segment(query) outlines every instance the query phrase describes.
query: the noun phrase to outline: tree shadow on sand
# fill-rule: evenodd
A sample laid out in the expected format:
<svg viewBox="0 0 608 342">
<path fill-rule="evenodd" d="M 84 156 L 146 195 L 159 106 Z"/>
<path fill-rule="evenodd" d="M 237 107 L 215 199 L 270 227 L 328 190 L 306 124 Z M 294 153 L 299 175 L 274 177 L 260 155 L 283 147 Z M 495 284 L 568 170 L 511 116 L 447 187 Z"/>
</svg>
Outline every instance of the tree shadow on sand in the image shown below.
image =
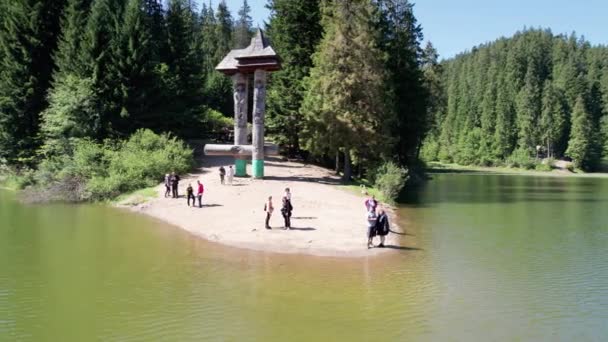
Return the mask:
<svg viewBox="0 0 608 342">
<path fill-rule="evenodd" d="M 264 179 L 267 180 L 288 181 L 291 182 L 300 182 L 317 183 L 331 185 L 338 185 L 342 184 L 341 180 L 335 178 L 329 177 L 316 177 L 294 176 L 287 176 L 283 177 L 275 176 L 265 176 Z"/>
<path fill-rule="evenodd" d="M 414 247 L 401 246 L 393 245 L 385 245 L 384 248 L 397 250 L 412 251 L 421 251 L 422 249 Z M 380 247 L 376 247 L 374 248 L 378 248 Z"/>
<path fill-rule="evenodd" d="M 310 227 L 300 227 L 302 228 L 296 227 L 293 227 L 289 228 L 289 230 L 304 231 L 316 231 L 316 228 Z"/>
</svg>

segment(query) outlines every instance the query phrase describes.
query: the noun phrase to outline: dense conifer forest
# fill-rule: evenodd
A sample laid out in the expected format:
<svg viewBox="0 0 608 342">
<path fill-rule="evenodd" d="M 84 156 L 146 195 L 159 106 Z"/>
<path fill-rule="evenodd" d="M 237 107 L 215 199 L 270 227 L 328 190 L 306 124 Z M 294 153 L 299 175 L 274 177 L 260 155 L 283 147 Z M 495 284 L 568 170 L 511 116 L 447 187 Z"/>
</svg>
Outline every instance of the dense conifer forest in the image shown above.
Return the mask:
<svg viewBox="0 0 608 342">
<path fill-rule="evenodd" d="M 575 35 L 555 35 L 549 30 L 527 29 L 509 38 L 502 38 L 490 43 L 481 45 L 442 63 L 443 74 L 441 78 L 442 90 L 440 105 L 434 112 L 433 124 L 425 141 L 423 155 L 426 160 L 437 160 L 468 165 L 509 165 L 530 167 L 541 158 L 570 158 L 578 168 L 594 171 L 605 152 L 608 129 L 608 48 L 603 46 L 593 46 L 583 38 Z"/>
<path fill-rule="evenodd" d="M 270 16 L 262 28 L 282 60 L 282 69 L 269 77 L 266 127 L 269 138 L 280 145 L 284 154 L 334 166 L 349 181 L 353 175 L 373 181 L 392 173 L 391 181 L 400 186 L 406 173 L 418 169 L 420 159 L 481 165 L 533 166 L 543 158 L 571 158 L 580 169 L 594 170 L 604 153 L 608 131 L 608 53 L 606 47 L 592 46 L 582 38 L 552 34 L 549 30 L 531 29 L 478 47 L 443 62 L 430 42 L 422 48 L 423 31 L 414 14 L 414 5 L 407 0 L 266 0 Z M 143 128 L 158 136 L 140 132 L 134 141 L 167 141 L 172 138 L 202 139 L 231 128 L 233 100 L 231 79 L 213 69 L 231 49 L 246 47 L 254 33 L 250 4 L 245 0 L 234 16 L 223 1 L 197 3 L 187 0 L 0 0 L 0 167 L 11 172 L 32 174 L 30 183 L 54 182 L 76 177 L 72 171 L 77 156 L 93 144 L 101 149 L 119 146 Z M 119 181 L 109 193 L 121 192 Z"/>
</svg>

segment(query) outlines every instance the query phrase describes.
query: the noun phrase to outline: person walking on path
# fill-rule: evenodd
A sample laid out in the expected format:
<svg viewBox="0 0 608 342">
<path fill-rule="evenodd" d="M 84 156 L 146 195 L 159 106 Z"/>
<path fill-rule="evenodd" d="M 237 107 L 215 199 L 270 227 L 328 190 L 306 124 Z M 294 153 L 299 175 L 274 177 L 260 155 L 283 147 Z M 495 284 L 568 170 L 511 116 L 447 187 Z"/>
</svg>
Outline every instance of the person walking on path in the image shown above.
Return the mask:
<svg viewBox="0 0 608 342">
<path fill-rule="evenodd" d="M 264 210 L 266 213 L 265 228 L 267 229 L 271 229 L 269 222 L 274 209 L 272 202 L 272 196 L 269 196 L 267 201 L 264 206 Z"/>
<path fill-rule="evenodd" d="M 291 228 L 290 219 L 292 215 L 292 212 L 293 208 L 290 201 L 287 197 L 288 196 L 284 196 L 282 200 L 282 205 L 281 212 L 284 219 L 284 228 L 288 230 Z"/>
<path fill-rule="evenodd" d="M 169 174 L 166 174 L 164 180 L 164 184 L 166 189 L 165 194 L 165 198 L 170 196 L 171 194 L 171 178 Z"/>
<path fill-rule="evenodd" d="M 180 178 L 175 172 L 172 172 L 171 179 L 172 192 L 173 198 L 178 198 L 178 189 Z"/>
<path fill-rule="evenodd" d="M 188 184 L 188 186 L 186 190 L 187 192 L 187 203 L 189 207 L 190 205 L 190 201 L 192 198 L 192 205 L 193 207 L 196 203 L 196 201 L 193 192 L 193 188 L 191 184 Z"/>
<path fill-rule="evenodd" d="M 199 208 L 202 208 L 202 198 L 204 191 L 204 187 L 200 180 L 197 180 L 198 186 L 197 195 L 199 204 Z"/>
<path fill-rule="evenodd" d="M 377 216 L 375 210 L 369 210 L 367 214 L 367 228 L 368 245 L 367 243 L 368 249 L 372 247 L 373 247 L 373 238 L 376 234 L 376 230 Z"/>
<path fill-rule="evenodd" d="M 228 170 L 227 171 L 227 176 L 228 184 L 231 185 L 232 185 L 233 178 L 235 173 L 233 168 L 232 165 L 230 165 Z"/>
<path fill-rule="evenodd" d="M 377 246 L 381 248 L 385 247 L 384 242 L 385 244 L 385 239 L 388 234 L 390 230 L 389 219 L 388 221 L 388 216 L 382 207 L 379 211 L 379 214 L 377 219 L 376 228 L 376 234 L 380 236 L 381 243 Z"/>
<path fill-rule="evenodd" d="M 223 166 L 220 166 L 219 171 L 220 179 L 222 186 L 224 183 L 224 178 L 226 174 L 226 170 L 225 169 Z"/>
</svg>

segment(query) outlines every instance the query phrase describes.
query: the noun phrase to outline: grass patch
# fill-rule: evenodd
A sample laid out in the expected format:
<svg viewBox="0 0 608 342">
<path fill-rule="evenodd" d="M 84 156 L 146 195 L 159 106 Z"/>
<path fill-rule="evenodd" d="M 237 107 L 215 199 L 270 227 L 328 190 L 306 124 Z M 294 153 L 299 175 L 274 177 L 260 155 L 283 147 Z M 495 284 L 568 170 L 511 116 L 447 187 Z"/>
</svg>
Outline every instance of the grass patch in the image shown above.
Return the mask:
<svg viewBox="0 0 608 342">
<path fill-rule="evenodd" d="M 346 184 L 344 184 L 343 187 L 350 192 L 355 193 L 363 197 L 367 196 L 362 193 L 364 189 L 371 196 L 373 195 L 379 202 L 384 203 L 390 203 L 383 195 L 380 190 L 372 186 L 368 180 L 364 179 L 356 179 Z"/>
<path fill-rule="evenodd" d="M 141 189 L 128 193 L 122 194 L 117 197 L 109 202 L 110 204 L 119 205 L 129 205 L 133 206 L 148 202 L 150 200 L 158 197 L 158 192 L 156 187 L 150 187 L 148 188 Z"/>
</svg>

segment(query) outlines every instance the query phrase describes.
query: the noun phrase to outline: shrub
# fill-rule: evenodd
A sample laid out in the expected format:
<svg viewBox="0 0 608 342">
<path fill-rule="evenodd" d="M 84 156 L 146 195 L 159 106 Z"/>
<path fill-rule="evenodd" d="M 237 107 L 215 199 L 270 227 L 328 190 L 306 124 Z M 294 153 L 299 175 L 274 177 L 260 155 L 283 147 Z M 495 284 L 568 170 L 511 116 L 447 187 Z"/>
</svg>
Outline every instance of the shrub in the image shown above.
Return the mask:
<svg viewBox="0 0 608 342">
<path fill-rule="evenodd" d="M 71 155 L 59 156 L 51 155 L 41 162 L 35 178 L 38 184 L 45 187 L 40 190 L 48 192 L 40 197 L 50 200 L 78 201 L 89 200 L 100 200 L 113 198 L 123 193 L 156 185 L 166 173 L 174 171 L 178 173 L 184 173 L 190 170 L 193 164 L 193 152 L 181 141 L 166 134 L 159 135 L 145 129 L 136 131 L 127 141 L 118 141 L 108 140 L 102 144 L 86 139 L 72 139 L 70 145 Z"/>
<path fill-rule="evenodd" d="M 517 167 L 522 168 L 528 170 L 535 168 L 535 162 L 528 151 L 526 149 L 518 148 L 511 155 L 506 162 L 509 167 Z"/>
<path fill-rule="evenodd" d="M 408 178 L 408 171 L 402 167 L 399 166 L 393 162 L 387 162 L 379 167 L 376 172 L 375 186 L 382 194 L 386 201 L 392 204 L 396 200 L 404 186 Z"/>
<path fill-rule="evenodd" d="M 574 173 L 575 171 L 575 167 L 573 163 L 569 163 L 566 165 L 566 169 L 571 172 Z"/>
<path fill-rule="evenodd" d="M 553 169 L 551 165 L 543 162 L 539 163 L 538 162 L 535 166 L 535 170 L 539 171 L 548 172 L 552 171 L 552 169 Z"/>
</svg>

